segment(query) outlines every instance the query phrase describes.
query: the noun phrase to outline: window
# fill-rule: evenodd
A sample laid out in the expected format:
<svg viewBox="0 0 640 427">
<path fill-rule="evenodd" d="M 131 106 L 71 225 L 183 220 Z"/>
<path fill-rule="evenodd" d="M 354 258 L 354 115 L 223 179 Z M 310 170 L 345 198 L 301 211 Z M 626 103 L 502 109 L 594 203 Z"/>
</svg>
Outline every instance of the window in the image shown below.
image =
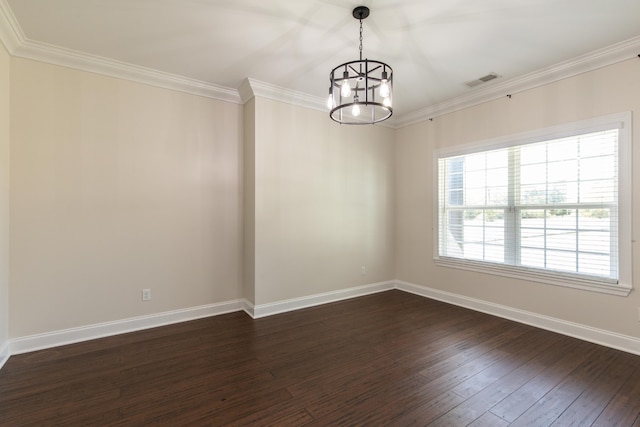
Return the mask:
<svg viewBox="0 0 640 427">
<path fill-rule="evenodd" d="M 631 113 L 625 113 L 506 138 L 438 151 L 436 155 L 437 197 L 436 227 L 434 251 L 436 264 L 450 267 L 468 269 L 627 296 L 631 288 Z"/>
</svg>

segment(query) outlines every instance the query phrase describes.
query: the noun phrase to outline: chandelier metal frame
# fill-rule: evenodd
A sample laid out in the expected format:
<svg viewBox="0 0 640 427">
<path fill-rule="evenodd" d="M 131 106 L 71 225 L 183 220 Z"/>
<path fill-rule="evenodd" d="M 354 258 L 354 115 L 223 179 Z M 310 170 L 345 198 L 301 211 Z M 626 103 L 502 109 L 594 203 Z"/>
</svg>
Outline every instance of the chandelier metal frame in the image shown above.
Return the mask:
<svg viewBox="0 0 640 427">
<path fill-rule="evenodd" d="M 375 60 L 363 59 L 363 30 L 362 21 L 371 14 L 366 6 L 357 6 L 352 13 L 353 17 L 360 21 L 360 32 L 359 59 L 341 64 L 331 71 L 328 104 L 331 119 L 342 124 L 348 124 L 361 125 L 378 123 L 388 119 L 393 113 L 393 70 L 388 64 Z"/>
</svg>

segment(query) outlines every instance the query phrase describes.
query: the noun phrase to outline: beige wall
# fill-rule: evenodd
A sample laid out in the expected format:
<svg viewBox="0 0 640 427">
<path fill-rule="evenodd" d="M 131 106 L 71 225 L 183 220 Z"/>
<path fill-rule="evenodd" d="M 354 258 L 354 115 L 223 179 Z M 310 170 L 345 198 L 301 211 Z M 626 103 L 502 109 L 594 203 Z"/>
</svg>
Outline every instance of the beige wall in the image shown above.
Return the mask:
<svg viewBox="0 0 640 427">
<path fill-rule="evenodd" d="M 243 253 L 243 292 L 244 296 L 251 304 L 255 304 L 255 140 L 256 136 L 255 129 L 255 98 L 253 98 L 244 105 L 244 148 L 243 152 L 244 162 L 244 174 L 243 178 L 244 188 L 243 223 L 243 240 L 244 244 Z"/>
<path fill-rule="evenodd" d="M 27 60 L 12 57 L 11 102 L 11 218 L 10 335 L 16 337 L 236 299 L 242 296 L 242 221 L 241 217 L 242 195 L 242 106 Z M 141 303 L 142 288 L 152 288 L 152 301 Z"/>
<path fill-rule="evenodd" d="M 10 135 L 10 57 L 1 41 L 0 43 L 0 350 L 8 343 L 9 335 L 9 305 L 8 301 L 9 295 L 9 189 L 9 157 Z"/>
<path fill-rule="evenodd" d="M 259 98 L 249 101 L 245 107 L 13 57 L 12 114 L 11 298 L 10 337 L 19 337 L 245 297 L 257 305 L 393 279 L 393 130 L 386 128 L 340 126 L 328 120 L 325 113 Z M 152 288 L 152 302 L 140 302 L 140 290 Z"/>
<path fill-rule="evenodd" d="M 439 267 L 433 263 L 432 230 L 433 206 L 433 149 L 477 141 L 625 111 L 634 111 L 633 170 L 640 169 L 640 62 L 638 58 L 514 95 L 512 99 L 505 98 L 435 118 L 433 122 L 424 122 L 396 131 L 396 273 L 397 279 L 449 292 L 631 336 L 640 337 L 640 324 L 638 320 L 640 271 L 634 271 L 634 291 L 627 297 L 621 297 Z M 633 230 L 640 230 L 640 198 L 633 197 Z M 633 266 L 640 265 L 640 252 L 634 242 Z M 634 197 L 640 185 L 640 174 L 633 173 Z"/>
<path fill-rule="evenodd" d="M 640 62 L 633 60 L 441 117 L 395 131 L 381 126 L 340 126 L 330 121 L 325 113 L 258 97 L 241 106 L 13 57 L 0 48 L 0 140 L 0 269 L 0 322 L 0 339 L 6 340 L 7 286 L 10 292 L 9 337 L 17 337 L 242 298 L 258 305 L 396 279 L 632 336 L 640 336 L 637 315 L 640 299 L 635 291 L 625 298 L 437 267 L 432 262 L 432 157 L 434 149 L 630 110 L 634 111 L 634 127 L 640 130 Z M 640 227 L 640 198 L 634 198 L 633 226 Z M 153 300 L 145 303 L 139 301 L 142 288 L 152 288 Z M 634 150 L 634 166 L 640 165 L 640 149 Z M 10 217 L 7 213 L 9 181 L 11 185 Z M 634 174 L 634 188 L 640 188 L 640 175 Z M 9 174 L 9 135 L 12 167 Z M 634 149 L 640 139 L 635 131 Z M 634 264 L 640 261 L 636 250 Z"/>
<path fill-rule="evenodd" d="M 255 101 L 255 249 L 255 303 L 259 305 L 393 279 L 393 223 L 393 130 L 379 126 L 341 126 L 329 120 L 328 114 L 258 97 Z M 361 275 L 361 266 L 366 266 L 367 274 Z"/>
</svg>

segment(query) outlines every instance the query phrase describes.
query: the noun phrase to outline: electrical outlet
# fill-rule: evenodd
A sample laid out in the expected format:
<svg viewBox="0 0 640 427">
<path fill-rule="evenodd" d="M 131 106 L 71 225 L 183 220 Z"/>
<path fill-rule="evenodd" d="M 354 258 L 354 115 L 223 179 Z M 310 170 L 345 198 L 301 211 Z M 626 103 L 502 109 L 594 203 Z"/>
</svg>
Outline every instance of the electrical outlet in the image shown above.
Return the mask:
<svg viewBox="0 0 640 427">
<path fill-rule="evenodd" d="M 147 301 L 151 300 L 151 289 L 143 289 L 142 292 L 142 301 Z"/>
<path fill-rule="evenodd" d="M 366 266 L 361 266 L 361 274 L 364 275 L 366 274 Z"/>
</svg>

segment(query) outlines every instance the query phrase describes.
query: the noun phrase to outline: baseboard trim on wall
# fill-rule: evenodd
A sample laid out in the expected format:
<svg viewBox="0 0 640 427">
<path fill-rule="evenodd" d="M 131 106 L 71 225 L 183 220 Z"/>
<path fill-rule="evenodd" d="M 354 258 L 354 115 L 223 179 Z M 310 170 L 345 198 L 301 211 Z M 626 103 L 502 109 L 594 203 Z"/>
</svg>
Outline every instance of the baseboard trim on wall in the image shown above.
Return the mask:
<svg viewBox="0 0 640 427">
<path fill-rule="evenodd" d="M 90 325 L 11 339 L 10 344 L 10 355 L 25 353 L 95 339 L 177 323 L 244 310 L 244 300 L 233 300 L 225 302 L 200 306 L 114 321 Z"/>
<path fill-rule="evenodd" d="M 395 281 L 395 288 L 407 292 L 462 307 L 500 317 L 583 340 L 634 354 L 640 355 L 640 339 L 630 336 L 620 334 L 539 314 L 460 295 L 402 281 Z"/>
<path fill-rule="evenodd" d="M 6 359 L 10 356 L 95 339 L 162 326 L 166 325 L 239 311 L 244 311 L 254 319 L 323 304 L 394 289 L 395 281 L 387 281 L 378 283 L 276 302 L 257 306 L 245 299 L 241 299 L 215 304 L 206 305 L 109 322 L 90 325 L 11 339 L 7 346 Z"/>
<path fill-rule="evenodd" d="M 323 293 L 271 303 L 252 306 L 250 310 L 245 310 L 254 319 L 315 306 L 381 292 L 391 290 L 395 288 L 395 281 L 381 282 L 329 292 Z"/>
<path fill-rule="evenodd" d="M 254 319 L 386 291 L 395 289 L 522 323 L 631 353 L 640 355 L 640 339 L 547 316 L 456 294 L 398 280 L 377 283 L 265 304 L 255 305 L 245 299 L 241 299 L 138 317 L 11 339 L 0 348 L 0 369 L 11 355 L 19 354 L 151 328 L 239 311 L 244 311 Z"/>
<path fill-rule="evenodd" d="M 7 341 L 3 343 L 0 347 L 0 370 L 8 360 L 10 356 L 10 342 L 8 339 Z"/>
</svg>

